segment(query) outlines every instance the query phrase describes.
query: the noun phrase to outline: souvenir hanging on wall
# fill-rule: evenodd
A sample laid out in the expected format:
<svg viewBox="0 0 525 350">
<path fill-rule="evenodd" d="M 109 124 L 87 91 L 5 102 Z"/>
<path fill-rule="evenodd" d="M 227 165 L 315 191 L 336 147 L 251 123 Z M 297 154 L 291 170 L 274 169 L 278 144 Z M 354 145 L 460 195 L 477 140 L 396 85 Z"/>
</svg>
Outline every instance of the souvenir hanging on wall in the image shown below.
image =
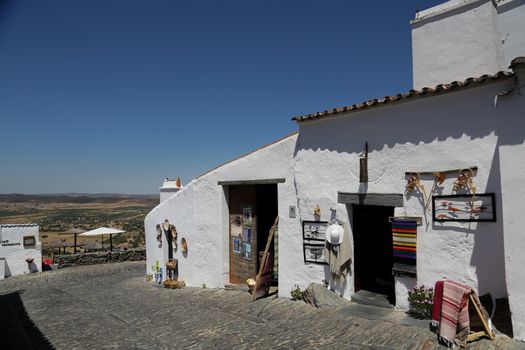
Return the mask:
<svg viewBox="0 0 525 350">
<path fill-rule="evenodd" d="M 304 261 L 307 263 L 311 263 L 318 264 L 327 265 L 326 258 L 324 255 L 324 244 L 310 244 L 304 243 L 303 246 Z"/>
<path fill-rule="evenodd" d="M 454 182 L 453 192 L 457 192 L 462 189 L 463 189 L 471 192 L 475 197 L 477 188 L 474 183 L 473 180 L 474 173 L 472 169 L 463 169 L 460 174 Z"/>
<path fill-rule="evenodd" d="M 157 224 L 156 227 L 156 231 L 157 235 L 156 238 L 158 242 L 158 247 L 161 248 L 162 246 L 162 231 L 161 224 Z"/>
<path fill-rule="evenodd" d="M 368 181 L 368 144 L 369 143 L 365 142 L 365 146 L 359 160 L 360 161 L 359 182 L 362 183 L 367 183 Z"/>
<path fill-rule="evenodd" d="M 416 266 L 417 258 L 417 221 L 400 221 L 394 220 L 392 223 L 393 257 L 393 268 L 392 272 L 394 276 L 407 277 L 417 277 L 417 270 Z"/>
<path fill-rule="evenodd" d="M 172 249 L 176 251 L 178 247 L 177 240 L 177 238 L 178 234 L 175 226 L 174 225 L 170 225 L 170 231 L 169 229 L 171 236 L 171 241 Z"/>
<path fill-rule="evenodd" d="M 322 241 L 322 242 L 326 241 L 326 230 L 329 222 L 323 221 L 303 221 L 303 240 L 307 240 Z"/>
<path fill-rule="evenodd" d="M 234 237 L 232 238 L 233 252 L 236 253 L 241 253 L 241 239 L 238 237 Z"/>
<path fill-rule="evenodd" d="M 326 231 L 328 226 L 328 222 L 324 221 L 303 221 L 303 253 L 304 261 L 308 263 L 320 264 L 327 265 L 326 258 L 324 255 L 324 249 L 326 238 Z"/>
<path fill-rule="evenodd" d="M 188 247 L 187 242 L 185 238 L 182 238 L 181 243 L 181 251 L 183 254 L 187 254 L 188 250 Z"/>
<path fill-rule="evenodd" d="M 243 250 L 242 252 L 243 258 L 251 260 L 252 256 L 251 248 L 251 244 L 249 243 L 243 243 Z"/>
<path fill-rule="evenodd" d="M 405 193 L 407 197 L 415 191 L 419 191 L 423 196 L 423 203 L 425 210 L 429 209 L 429 205 L 433 195 L 438 187 L 443 185 L 445 181 L 447 173 L 453 173 L 460 172 L 454 183 L 452 192 L 457 192 L 463 189 L 475 196 L 476 192 L 476 187 L 473 181 L 474 172 L 478 167 L 471 167 L 473 168 L 458 169 L 428 172 L 409 172 L 405 173 L 408 177 L 405 190 Z M 422 182 L 421 178 L 421 174 L 434 176 L 434 183 L 428 195 L 425 187 Z"/>
<path fill-rule="evenodd" d="M 433 194 L 438 186 L 442 186 L 447 176 L 443 173 L 438 172 L 434 172 L 432 175 L 435 177 L 433 185 L 428 196 L 428 198 L 425 198 L 425 207 L 424 205 L 425 210 L 429 209 L 429 205 L 431 201 L 432 197 Z"/>
<path fill-rule="evenodd" d="M 241 215 L 230 215 L 230 235 L 233 237 L 240 237 L 242 234 L 242 226 L 243 216 Z"/>
<path fill-rule="evenodd" d="M 492 222 L 496 221 L 495 201 L 495 193 L 488 193 L 486 194 L 479 194 L 474 196 L 468 195 L 433 196 L 433 220 L 439 222 L 453 221 L 460 222 L 472 222 L 476 221 L 481 222 Z"/>
<path fill-rule="evenodd" d="M 163 224 L 163 228 L 165 232 L 169 232 L 168 231 L 170 228 L 170 224 L 168 220 L 169 219 L 165 219 L 164 223 Z"/>
<path fill-rule="evenodd" d="M 319 205 L 316 205 L 315 209 L 314 207 L 314 217 L 316 221 L 319 221 L 321 216 L 321 209 Z"/>
<path fill-rule="evenodd" d="M 246 227 L 251 227 L 252 225 L 252 208 L 250 207 L 244 207 L 243 210 L 243 226 Z"/>
<path fill-rule="evenodd" d="M 426 198 L 426 190 L 423 184 L 421 183 L 420 178 L 420 174 L 418 173 L 413 173 L 408 176 L 405 192 L 405 194 L 408 196 L 412 194 L 412 192 L 416 191 L 417 190 L 423 193 L 424 194 L 424 198 Z"/>
<path fill-rule="evenodd" d="M 252 228 L 250 227 L 243 227 L 242 232 L 242 239 L 244 242 L 251 243 L 252 239 Z"/>
</svg>

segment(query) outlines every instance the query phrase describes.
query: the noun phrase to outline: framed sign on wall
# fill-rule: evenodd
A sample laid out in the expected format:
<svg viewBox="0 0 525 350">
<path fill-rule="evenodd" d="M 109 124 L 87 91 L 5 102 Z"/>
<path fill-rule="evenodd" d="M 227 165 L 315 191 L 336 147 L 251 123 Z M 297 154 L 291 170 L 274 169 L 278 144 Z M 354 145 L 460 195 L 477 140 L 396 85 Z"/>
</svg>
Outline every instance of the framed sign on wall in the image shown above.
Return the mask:
<svg viewBox="0 0 525 350">
<path fill-rule="evenodd" d="M 329 222 L 323 221 L 303 221 L 303 247 L 304 263 L 324 264 L 323 265 L 327 264 L 324 254 L 324 249 L 326 238 L 326 230 Z"/>
<path fill-rule="evenodd" d="M 437 222 L 445 222 L 449 221 L 456 222 L 496 222 L 495 193 L 485 193 L 487 194 L 465 195 L 451 195 L 433 196 L 432 200 L 433 220 Z"/>
<path fill-rule="evenodd" d="M 326 239 L 326 230 L 329 222 L 323 221 L 303 221 L 303 240 L 322 241 L 324 242 Z"/>
<path fill-rule="evenodd" d="M 304 243 L 303 245 L 304 257 L 304 261 L 308 263 L 322 264 L 325 265 L 327 264 L 324 254 L 324 244 L 318 244 L 320 243 L 314 244 Z"/>
</svg>

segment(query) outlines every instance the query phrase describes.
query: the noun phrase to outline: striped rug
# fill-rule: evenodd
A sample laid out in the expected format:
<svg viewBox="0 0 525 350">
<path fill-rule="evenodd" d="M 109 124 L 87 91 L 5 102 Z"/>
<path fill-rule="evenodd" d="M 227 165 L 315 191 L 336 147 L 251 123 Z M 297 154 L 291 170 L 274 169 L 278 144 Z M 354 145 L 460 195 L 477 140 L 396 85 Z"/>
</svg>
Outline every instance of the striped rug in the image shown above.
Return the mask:
<svg viewBox="0 0 525 350">
<path fill-rule="evenodd" d="M 393 276 L 416 277 L 417 273 L 416 264 L 417 229 L 417 223 L 414 221 L 393 221 L 392 224 L 393 246 Z"/>
</svg>

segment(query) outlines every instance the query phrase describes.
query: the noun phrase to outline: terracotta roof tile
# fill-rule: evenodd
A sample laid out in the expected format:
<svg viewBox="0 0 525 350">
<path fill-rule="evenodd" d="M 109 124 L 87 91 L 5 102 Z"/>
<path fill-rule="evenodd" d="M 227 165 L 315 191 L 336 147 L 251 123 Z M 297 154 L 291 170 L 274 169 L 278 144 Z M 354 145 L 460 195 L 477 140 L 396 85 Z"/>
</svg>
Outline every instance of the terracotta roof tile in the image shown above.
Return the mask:
<svg viewBox="0 0 525 350">
<path fill-rule="evenodd" d="M 347 112 L 352 112 L 370 108 L 376 106 L 399 101 L 413 97 L 422 96 L 431 96 L 436 94 L 449 92 L 456 89 L 466 88 L 472 85 L 476 85 L 491 81 L 510 77 L 514 75 L 514 72 L 501 71 L 493 75 L 485 75 L 475 78 L 469 78 L 461 82 L 460 81 L 456 81 L 446 84 L 440 84 L 433 88 L 425 87 L 420 90 L 409 90 L 408 92 L 390 96 L 386 96 L 380 99 L 373 99 L 365 101 L 361 103 L 337 108 L 329 109 L 321 112 L 317 112 L 301 116 L 294 117 L 291 119 L 299 122 L 327 117 Z"/>
</svg>

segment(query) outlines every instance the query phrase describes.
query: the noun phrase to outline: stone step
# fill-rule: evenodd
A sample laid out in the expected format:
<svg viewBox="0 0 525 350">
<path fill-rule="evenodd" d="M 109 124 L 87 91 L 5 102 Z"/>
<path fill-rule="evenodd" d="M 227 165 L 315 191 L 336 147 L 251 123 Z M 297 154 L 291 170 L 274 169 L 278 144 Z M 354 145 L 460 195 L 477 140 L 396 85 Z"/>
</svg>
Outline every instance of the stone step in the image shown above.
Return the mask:
<svg viewBox="0 0 525 350">
<path fill-rule="evenodd" d="M 248 292 L 249 290 L 248 286 L 244 285 L 236 284 L 225 284 L 225 288 L 223 289 L 227 290 L 240 291 Z"/>
<path fill-rule="evenodd" d="M 381 294 L 368 291 L 364 290 L 361 290 L 351 296 L 351 301 L 360 304 L 367 305 L 392 309 L 395 307 L 389 303 L 387 296 Z"/>
</svg>

